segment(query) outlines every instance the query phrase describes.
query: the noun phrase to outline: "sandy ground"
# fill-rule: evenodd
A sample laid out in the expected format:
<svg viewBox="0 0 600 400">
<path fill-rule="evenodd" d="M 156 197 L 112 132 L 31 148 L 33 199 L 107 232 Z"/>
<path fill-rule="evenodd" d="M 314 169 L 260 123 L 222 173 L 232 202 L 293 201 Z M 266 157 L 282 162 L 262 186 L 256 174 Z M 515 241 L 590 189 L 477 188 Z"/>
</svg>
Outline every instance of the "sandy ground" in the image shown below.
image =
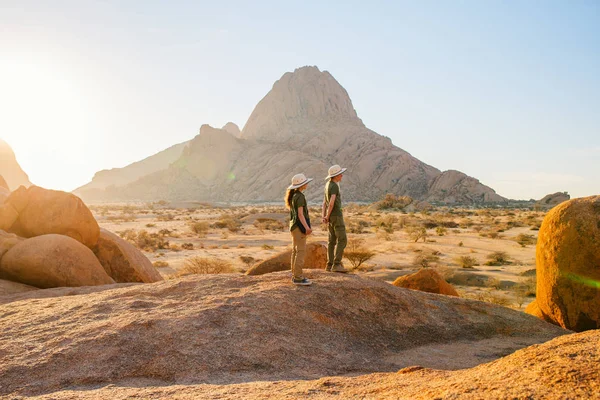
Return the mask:
<svg viewBox="0 0 600 400">
<path fill-rule="evenodd" d="M 461 296 L 488 301 L 522 310 L 534 299 L 535 277 L 521 275 L 535 268 L 535 243 L 522 246 L 514 240 L 519 234 L 530 235 L 537 239 L 536 227 L 544 217 L 542 212 L 518 210 L 458 210 L 440 209 L 425 213 L 379 212 L 368 206 L 351 205 L 344 211 L 350 246 L 358 240 L 359 246 L 373 251 L 376 255 L 354 272 L 390 282 L 399 276 L 412 273 L 420 268 L 414 261 L 418 255 L 433 255 L 430 267 L 438 269 L 446 278 L 458 273 L 463 277 L 453 281 Z M 150 234 L 162 234 L 169 243 L 169 249 L 146 249 L 145 253 L 165 277 L 175 274 L 189 258 L 197 256 L 223 259 L 229 261 L 236 271 L 243 272 L 251 265 L 243 262 L 241 257 L 251 257 L 256 261 L 263 260 L 291 247 L 291 238 L 286 228 L 288 215 L 282 207 L 264 205 L 260 206 L 214 207 L 209 205 L 189 203 L 185 208 L 172 208 L 183 204 L 126 204 L 92 205 L 92 209 L 101 226 L 116 233 L 132 230 L 138 232 L 145 230 Z M 407 226 L 426 222 L 453 223 L 459 226 L 439 232 L 434 228 L 427 229 L 428 237 L 417 242 L 410 238 Z M 197 221 L 211 225 L 227 218 L 238 222 L 240 229 L 234 232 L 226 228 L 210 226 L 206 233 L 194 233 L 189 226 Z M 315 224 L 321 214 L 316 206 L 310 208 L 314 231 L 309 241 L 328 241 L 325 226 Z M 494 252 L 506 252 L 510 265 L 486 266 L 487 256 Z M 470 256 L 477 260 L 477 265 L 471 268 L 462 268 L 457 259 L 461 256 Z M 281 227 L 275 230 L 258 226 L 260 221 L 268 221 Z M 388 233 L 377 225 L 392 220 Z M 462 282 L 465 276 L 475 276 L 477 282 Z M 351 232 L 359 223 L 363 224 L 362 233 Z M 185 243 L 194 245 L 192 250 L 180 249 Z M 488 232 L 495 232 L 490 238 Z M 351 266 L 346 259 L 345 266 Z"/>
</svg>

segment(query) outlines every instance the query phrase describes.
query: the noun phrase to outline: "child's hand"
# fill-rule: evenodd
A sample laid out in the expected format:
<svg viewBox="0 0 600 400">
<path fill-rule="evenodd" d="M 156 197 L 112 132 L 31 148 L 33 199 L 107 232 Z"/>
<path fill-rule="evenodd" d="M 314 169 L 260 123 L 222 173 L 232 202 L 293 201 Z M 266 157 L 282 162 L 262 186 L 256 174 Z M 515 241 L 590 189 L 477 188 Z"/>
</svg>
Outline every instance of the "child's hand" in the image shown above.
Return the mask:
<svg viewBox="0 0 600 400">
<path fill-rule="evenodd" d="M 309 235 L 313 232 L 311 228 L 307 228 L 309 229 L 306 229 L 306 235 Z"/>
</svg>

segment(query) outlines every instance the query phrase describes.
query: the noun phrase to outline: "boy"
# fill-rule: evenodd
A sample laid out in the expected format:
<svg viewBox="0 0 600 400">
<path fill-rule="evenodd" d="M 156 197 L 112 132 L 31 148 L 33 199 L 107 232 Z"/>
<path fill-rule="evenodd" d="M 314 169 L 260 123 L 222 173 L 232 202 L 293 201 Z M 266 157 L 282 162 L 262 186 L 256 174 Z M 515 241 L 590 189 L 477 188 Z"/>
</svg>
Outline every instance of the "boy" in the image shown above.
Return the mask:
<svg viewBox="0 0 600 400">
<path fill-rule="evenodd" d="M 329 175 L 324 179 L 329 180 L 325 186 L 325 191 L 322 211 L 323 223 L 327 224 L 329 233 L 328 244 L 328 252 L 327 271 L 344 273 L 348 271 L 342 266 L 341 262 L 347 242 L 347 237 L 343 217 L 339 184 L 342 179 L 343 174 L 348 168 L 342 168 L 338 165 L 333 165 L 328 171 Z"/>
</svg>

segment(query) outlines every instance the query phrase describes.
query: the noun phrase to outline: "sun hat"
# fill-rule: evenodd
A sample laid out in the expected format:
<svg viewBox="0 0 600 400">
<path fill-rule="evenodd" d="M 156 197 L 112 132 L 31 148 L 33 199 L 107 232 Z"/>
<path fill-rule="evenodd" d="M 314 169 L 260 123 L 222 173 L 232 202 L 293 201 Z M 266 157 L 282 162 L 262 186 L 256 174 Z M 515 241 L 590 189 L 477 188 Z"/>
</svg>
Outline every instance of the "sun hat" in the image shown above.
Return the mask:
<svg viewBox="0 0 600 400">
<path fill-rule="evenodd" d="M 348 169 L 346 168 L 342 168 L 338 165 L 334 165 L 329 168 L 328 173 L 329 175 L 324 179 L 326 180 L 334 177 L 339 175 L 343 173 Z"/>
<path fill-rule="evenodd" d="M 292 184 L 288 187 L 288 190 L 295 189 L 296 189 L 303 186 L 313 180 L 313 178 L 308 178 L 303 174 L 298 174 L 293 176 L 292 180 Z"/>
</svg>

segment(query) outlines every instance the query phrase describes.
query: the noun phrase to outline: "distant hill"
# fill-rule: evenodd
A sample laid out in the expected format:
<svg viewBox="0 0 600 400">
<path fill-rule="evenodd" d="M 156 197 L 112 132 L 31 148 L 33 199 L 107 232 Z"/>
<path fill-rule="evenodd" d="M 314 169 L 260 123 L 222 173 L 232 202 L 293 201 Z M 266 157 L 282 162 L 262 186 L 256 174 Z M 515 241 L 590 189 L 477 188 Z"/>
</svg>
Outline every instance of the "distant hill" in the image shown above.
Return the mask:
<svg viewBox="0 0 600 400">
<path fill-rule="evenodd" d="M 173 151 L 160 163 L 153 164 L 153 169 L 140 164 L 159 156 L 162 152 L 123 169 L 99 172 L 89 184 L 78 189 L 76 193 L 88 201 L 156 200 L 236 201 L 280 201 L 293 174 L 301 172 L 316 179 L 307 192 L 309 199 L 316 200 L 322 196 L 323 179 L 330 165 L 339 164 L 349 169 L 342 183 L 344 200 L 375 201 L 387 193 L 410 196 L 418 200 L 448 203 L 482 203 L 507 201 L 492 189 L 459 171 L 441 171 L 420 161 L 404 150 L 393 145 L 390 139 L 368 129 L 359 118 L 346 91 L 329 72 L 322 72 L 316 67 L 304 67 L 284 74 L 255 108 L 240 134 L 232 123 L 219 130 L 204 124 L 195 138 L 186 144 L 179 157 Z M 135 173 L 127 174 L 136 165 Z"/>
<path fill-rule="evenodd" d="M 557 192 L 555 193 L 546 195 L 541 199 L 539 201 L 535 202 L 534 207 L 542 209 L 550 209 L 559 204 L 565 201 L 570 200 L 570 195 L 566 192 Z"/>
<path fill-rule="evenodd" d="M 22 185 L 27 186 L 31 186 L 28 175 L 22 170 L 11 147 L 4 140 L 0 139 L 0 174 L 6 181 L 11 191 Z"/>
</svg>

